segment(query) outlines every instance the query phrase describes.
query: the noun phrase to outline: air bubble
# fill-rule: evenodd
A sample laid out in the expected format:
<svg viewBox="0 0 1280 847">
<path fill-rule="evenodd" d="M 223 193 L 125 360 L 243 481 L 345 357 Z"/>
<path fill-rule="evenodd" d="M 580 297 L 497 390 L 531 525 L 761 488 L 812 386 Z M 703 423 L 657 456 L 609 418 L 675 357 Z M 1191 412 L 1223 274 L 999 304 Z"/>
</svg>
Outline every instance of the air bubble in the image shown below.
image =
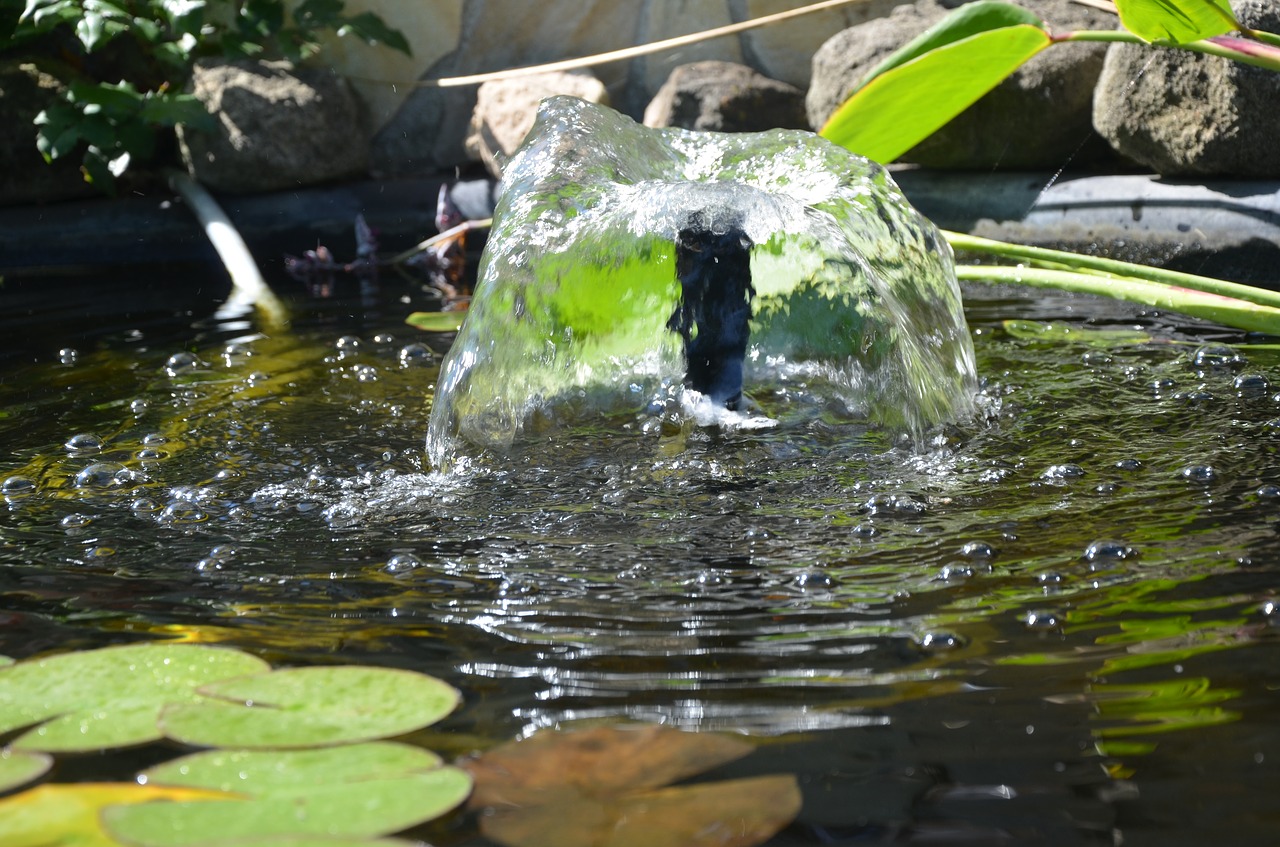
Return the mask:
<svg viewBox="0 0 1280 847">
<path fill-rule="evenodd" d="M 341 351 L 353 351 L 357 349 L 361 346 L 362 342 L 359 337 L 352 335 L 346 335 L 337 339 L 334 346 Z"/>
<path fill-rule="evenodd" d="M 58 358 L 60 363 L 64 365 L 73 365 L 77 363 L 79 356 L 77 349 L 69 348 L 63 348 L 58 351 Z"/>
<path fill-rule="evenodd" d="M 807 572 L 793 576 L 791 584 L 802 591 L 827 591 L 837 586 L 837 581 L 829 575 L 819 572 Z"/>
<path fill-rule="evenodd" d="M 975 574 L 974 570 L 970 565 L 964 564 L 949 564 L 940 569 L 937 576 L 937 580 L 946 582 L 953 581 L 960 581 L 972 578 Z"/>
<path fill-rule="evenodd" d="M 1058 615 L 1053 611 L 1030 611 L 1025 614 L 1023 618 L 1024 625 L 1030 630 L 1037 631 L 1047 631 L 1057 629 L 1061 626 L 1061 621 Z"/>
<path fill-rule="evenodd" d="M 1226 371 L 1238 369 L 1248 362 L 1234 347 L 1218 344 L 1207 344 L 1199 347 L 1191 354 L 1191 362 L 1198 371 Z"/>
<path fill-rule="evenodd" d="M 148 401 L 141 399 L 136 399 L 131 401 L 129 405 L 130 413 L 136 417 L 140 416 L 146 412 L 149 406 Z"/>
<path fill-rule="evenodd" d="M 410 343 L 399 349 L 397 356 L 399 362 L 402 367 L 408 367 L 430 363 L 435 359 L 433 352 L 426 345 L 419 343 Z"/>
<path fill-rule="evenodd" d="M 1136 549 L 1122 542 L 1107 540 L 1101 540 L 1090 543 L 1084 551 L 1083 558 L 1087 561 L 1093 563 L 1098 562 L 1128 560 L 1136 558 L 1138 554 Z"/>
<path fill-rule="evenodd" d="M 18 497 L 30 495 L 35 492 L 36 488 L 35 483 L 29 478 L 17 475 L 6 478 L 0 485 L 0 493 L 7 497 Z"/>
<path fill-rule="evenodd" d="M 65 516 L 60 520 L 60 526 L 64 529 L 76 529 L 85 527 L 93 522 L 93 517 L 79 513 L 73 513 Z"/>
<path fill-rule="evenodd" d="M 1085 471 L 1080 465 L 1072 463 L 1065 463 L 1051 466 L 1041 473 L 1040 478 L 1046 480 L 1061 480 L 1077 478 L 1081 477 L 1085 475 Z"/>
<path fill-rule="evenodd" d="M 996 550 L 988 543 L 981 541 L 971 541 L 966 543 L 961 547 L 960 554 L 971 560 L 988 560 L 993 559 L 996 555 Z"/>
<path fill-rule="evenodd" d="M 408 572 L 423 566 L 421 559 L 412 553 L 396 553 L 390 557 L 384 565 L 383 570 L 389 573 L 401 573 Z"/>
<path fill-rule="evenodd" d="M 84 488 L 105 489 L 119 487 L 123 482 L 119 475 L 128 470 L 121 464 L 110 462 L 103 462 L 90 465 L 82 470 L 75 476 L 73 484 L 78 488 Z"/>
<path fill-rule="evenodd" d="M 176 525 L 187 525 L 203 523 L 209 519 L 209 515 L 197 505 L 184 500 L 168 503 L 160 513 L 159 519 L 162 523 Z"/>
<path fill-rule="evenodd" d="M 1255 399 L 1263 397 L 1270 391 L 1270 385 L 1268 379 L 1260 374 L 1241 374 L 1235 378 L 1233 384 L 1238 397 L 1246 399 Z"/>
<path fill-rule="evenodd" d="M 103 440 L 94 434 L 84 433 L 74 435 L 65 443 L 64 447 L 69 451 L 75 453 L 81 453 L 100 452 L 104 446 Z"/>
<path fill-rule="evenodd" d="M 204 364 L 194 353 L 182 352 L 174 354 L 168 358 L 163 368 L 164 373 L 172 378 L 203 368 Z"/>
<path fill-rule="evenodd" d="M 1216 469 L 1209 465 L 1192 464 L 1184 467 L 1180 469 L 1179 474 L 1182 478 L 1189 482 L 1201 484 L 1209 484 L 1217 481 L 1218 475 Z"/>
<path fill-rule="evenodd" d="M 962 648 L 967 645 L 966 639 L 954 633 L 942 632 L 928 632 L 917 639 L 916 643 L 919 648 L 927 652 L 944 652 Z"/>
</svg>

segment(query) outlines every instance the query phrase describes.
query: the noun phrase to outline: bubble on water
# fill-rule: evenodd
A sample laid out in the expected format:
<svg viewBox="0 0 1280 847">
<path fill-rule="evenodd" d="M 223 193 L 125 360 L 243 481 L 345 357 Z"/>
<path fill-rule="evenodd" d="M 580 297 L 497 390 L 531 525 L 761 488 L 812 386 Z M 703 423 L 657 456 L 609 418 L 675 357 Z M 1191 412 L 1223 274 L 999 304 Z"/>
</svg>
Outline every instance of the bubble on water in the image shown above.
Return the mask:
<svg viewBox="0 0 1280 847">
<path fill-rule="evenodd" d="M 29 495 L 35 492 L 36 488 L 35 482 L 26 477 L 18 475 L 7 477 L 0 485 L 0 493 L 8 498 L 13 497 L 20 497 Z"/>
<path fill-rule="evenodd" d="M 1249 399 L 1255 399 L 1263 397 L 1270 391 L 1270 382 L 1263 374 L 1240 374 L 1232 381 L 1238 397 Z"/>
<path fill-rule="evenodd" d="M 1256 489 L 1256 496 L 1261 499 L 1272 500 L 1280 497 L 1280 486 L 1273 484 L 1265 484 Z"/>
<path fill-rule="evenodd" d="M 1154 397 L 1158 399 L 1168 395 L 1176 387 L 1176 383 L 1173 379 L 1166 377 L 1155 379 L 1151 384 L 1151 386 Z"/>
<path fill-rule="evenodd" d="M 149 514 L 159 511 L 161 507 L 159 503 L 153 499 L 148 497 L 141 497 L 134 500 L 131 504 L 131 510 L 136 513 L 143 514 Z"/>
<path fill-rule="evenodd" d="M 1208 344 L 1198 347 L 1191 355 L 1191 362 L 1198 371 L 1231 371 L 1243 367 L 1247 362 L 1246 358 L 1237 350 L 1229 345 L 1217 344 Z"/>
<path fill-rule="evenodd" d="M 144 448 L 135 452 L 134 457 L 141 461 L 158 461 L 167 458 L 169 454 L 163 451 L 148 448 Z"/>
<path fill-rule="evenodd" d="M 180 352 L 170 356 L 163 367 L 164 373 L 170 377 L 180 376 L 207 366 L 194 353 L 186 352 Z"/>
<path fill-rule="evenodd" d="M 136 417 L 140 416 L 146 412 L 149 406 L 148 401 L 139 398 L 131 401 L 129 405 L 130 413 Z"/>
<path fill-rule="evenodd" d="M 396 339 L 395 336 L 389 333 L 383 332 L 374 335 L 372 340 L 376 344 L 384 346 L 388 346 L 395 343 Z"/>
<path fill-rule="evenodd" d="M 361 346 L 362 342 L 358 336 L 350 335 L 344 335 L 337 339 L 334 346 L 341 351 L 353 351 L 357 349 Z"/>
<path fill-rule="evenodd" d="M 1065 579 L 1063 575 L 1057 572 L 1050 571 L 1037 575 L 1037 582 L 1044 586 L 1051 586 L 1061 584 Z"/>
<path fill-rule="evenodd" d="M 1034 610 L 1026 613 L 1023 617 L 1024 624 L 1029 630 L 1038 631 L 1046 631 L 1058 629 L 1062 624 L 1059 615 L 1052 611 Z"/>
<path fill-rule="evenodd" d="M 877 515 L 894 515 L 909 516 L 923 514 L 929 510 L 926 503 L 909 494 L 890 493 L 874 495 L 865 502 L 864 508 L 868 514 Z"/>
<path fill-rule="evenodd" d="M 1209 465 L 1199 464 L 1193 464 L 1182 467 L 1179 471 L 1179 475 L 1185 480 L 1192 483 L 1201 484 L 1209 484 L 1217 481 L 1218 475 L 1216 469 Z"/>
<path fill-rule="evenodd" d="M 947 565 L 940 569 L 936 578 L 940 581 L 948 582 L 951 581 L 962 581 L 972 578 L 975 574 L 974 568 L 970 565 L 956 563 Z"/>
<path fill-rule="evenodd" d="M 194 503 L 184 500 L 178 500 L 168 503 L 160 513 L 159 518 L 161 523 L 173 525 L 188 525 L 204 523 L 209 520 L 209 516 L 204 510 Z"/>
<path fill-rule="evenodd" d="M 1122 542 L 1109 540 L 1099 540 L 1089 544 L 1084 551 L 1083 558 L 1090 563 L 1099 563 L 1113 561 L 1129 560 L 1137 557 L 1138 553 L 1136 549 Z"/>
<path fill-rule="evenodd" d="M 1097 484 L 1094 488 L 1095 493 L 1106 495 L 1115 493 L 1119 490 L 1119 486 L 1113 482 L 1105 482 Z"/>
<path fill-rule="evenodd" d="M 915 643 L 922 651 L 934 653 L 939 652 L 945 652 L 962 648 L 967 646 L 967 640 L 958 634 L 942 631 L 930 631 L 917 638 Z"/>
<path fill-rule="evenodd" d="M 1116 462 L 1114 466 L 1118 469 L 1126 471 L 1135 471 L 1140 470 L 1143 466 L 1143 462 L 1136 458 L 1125 458 Z"/>
<path fill-rule="evenodd" d="M 874 537 L 879 533 L 879 529 L 874 525 L 866 523 L 859 523 L 852 527 L 850 534 L 858 538 L 867 539 Z"/>
<path fill-rule="evenodd" d="M 82 433 L 71 436 L 63 446 L 70 452 L 81 453 L 100 452 L 104 446 L 104 442 L 96 435 L 88 433 Z"/>
<path fill-rule="evenodd" d="M 398 361 L 402 367 L 429 364 L 433 362 L 435 355 L 427 345 L 419 343 L 410 343 L 400 348 L 397 354 Z"/>
<path fill-rule="evenodd" d="M 59 350 L 58 355 L 59 362 L 64 365 L 73 365 L 77 363 L 79 357 L 79 353 L 76 349 L 67 347 Z"/>
<path fill-rule="evenodd" d="M 795 575 L 791 580 L 791 584 L 802 591 L 807 592 L 811 591 L 822 592 L 829 591 L 837 585 L 837 580 L 826 573 L 811 571 Z"/>
<path fill-rule="evenodd" d="M 93 522 L 93 517 L 79 513 L 73 513 L 64 516 L 60 521 L 60 526 L 65 529 L 77 529 L 87 526 Z"/>
<path fill-rule="evenodd" d="M 983 541 L 969 541 L 962 545 L 959 553 L 966 558 L 972 560 L 989 560 L 995 558 L 997 550 L 988 543 Z"/>
<path fill-rule="evenodd" d="M 229 561 L 235 558 L 239 552 L 235 546 L 230 544 L 220 544 L 212 548 L 209 553 L 209 557 L 225 561 Z"/>
<path fill-rule="evenodd" d="M 142 438 L 142 442 L 144 445 L 153 446 L 164 444 L 170 440 L 165 435 L 158 433 L 148 433 Z"/>
<path fill-rule="evenodd" d="M 412 571 L 423 566 L 421 559 L 412 553 L 396 553 L 389 557 L 382 569 L 389 573 L 395 573 L 400 574 Z"/>
<path fill-rule="evenodd" d="M 1073 463 L 1054 464 L 1047 468 L 1041 473 L 1040 478 L 1044 480 L 1053 481 L 1057 481 L 1078 478 L 1084 476 L 1086 472 L 1080 465 Z"/>
<path fill-rule="evenodd" d="M 74 486 L 78 488 L 108 489 L 121 486 L 122 480 L 118 475 L 127 470 L 123 465 L 113 462 L 103 462 L 90 465 L 78 472 L 73 481 Z"/>
<path fill-rule="evenodd" d="M 1088 351 L 1083 354 L 1081 358 L 1083 364 L 1087 367 L 1096 368 L 1108 366 L 1114 363 L 1113 357 L 1104 351 Z"/>
<path fill-rule="evenodd" d="M 359 382 L 374 382 L 378 380 L 378 371 L 374 366 L 362 364 L 353 367 L 352 372 Z"/>
</svg>

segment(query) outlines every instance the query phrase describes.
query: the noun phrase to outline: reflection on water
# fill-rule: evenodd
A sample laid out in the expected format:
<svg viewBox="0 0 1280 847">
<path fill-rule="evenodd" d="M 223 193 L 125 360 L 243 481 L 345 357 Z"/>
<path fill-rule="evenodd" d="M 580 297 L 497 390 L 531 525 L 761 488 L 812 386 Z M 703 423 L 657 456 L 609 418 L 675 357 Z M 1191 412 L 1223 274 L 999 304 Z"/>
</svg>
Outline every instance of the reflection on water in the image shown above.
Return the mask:
<svg viewBox="0 0 1280 847">
<path fill-rule="evenodd" d="M 577 720 L 626 718 L 752 734 L 763 746 L 733 773 L 793 771 L 801 775 L 806 810 L 777 844 L 893 841 L 1097 843 L 1267 843 L 1274 825 L 1270 787 L 1280 775 L 1276 647 L 1280 417 L 1277 354 L 1244 338 L 1127 310 L 1124 305 L 978 288 L 967 292 L 987 418 L 916 448 L 814 409 L 773 430 L 703 430 L 627 414 L 537 433 L 519 455 L 441 475 L 426 470 L 420 450 L 438 358 L 393 313 L 338 325 L 318 312 L 291 335 L 269 339 L 207 326 L 172 344 L 122 335 L 60 355 L 56 339 L 34 364 L 14 365 L 0 379 L 0 437 L 7 446 L 0 528 L 0 652 L 17 657 L 151 636 L 236 644 L 280 664 L 344 660 L 414 668 L 443 677 L 464 691 L 465 708 L 443 726 L 459 749 Z M 1081 321 L 1087 312 L 1098 326 L 1147 328 L 1148 343 L 1041 341 L 1004 332 L 1002 319 Z M 760 405 L 808 403 L 804 384 L 778 384 Z M 432 837 L 445 844 L 478 840 L 466 826 Z"/>
</svg>

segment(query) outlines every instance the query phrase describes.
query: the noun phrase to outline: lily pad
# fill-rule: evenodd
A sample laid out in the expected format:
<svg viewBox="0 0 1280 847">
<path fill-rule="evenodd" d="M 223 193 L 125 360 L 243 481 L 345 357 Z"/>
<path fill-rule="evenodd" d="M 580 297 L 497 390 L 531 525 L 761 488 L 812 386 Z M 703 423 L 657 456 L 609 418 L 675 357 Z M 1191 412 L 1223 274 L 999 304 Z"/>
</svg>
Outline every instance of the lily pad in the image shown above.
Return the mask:
<svg viewBox="0 0 1280 847">
<path fill-rule="evenodd" d="M 224 795 L 195 789 L 148 786 L 131 783 L 79 783 L 75 784 L 46 784 L 0 801 L 0 843 L 8 847 L 124 847 L 121 843 L 106 833 L 99 822 L 103 808 L 125 804 L 148 803 L 155 800 L 204 798 L 215 801 Z"/>
<path fill-rule="evenodd" d="M 509 847 L 588 847 L 604 844 L 622 847 L 660 844 L 666 847 L 745 847 L 763 842 L 792 820 L 802 804 L 795 776 L 786 774 L 688 786 L 660 787 L 745 755 L 753 747 L 740 739 L 650 726 L 641 728 L 603 727 L 571 732 L 546 732 L 490 751 L 468 765 L 477 782 L 470 806 L 488 808 L 480 823 L 482 834 Z"/>
<path fill-rule="evenodd" d="M 456 332 L 460 327 L 467 313 L 461 309 L 457 311 L 437 312 L 413 312 L 404 320 L 408 325 L 423 331 L 439 333 L 445 333 Z"/>
<path fill-rule="evenodd" d="M 435 818 L 460 804 L 470 792 L 471 778 L 461 769 L 444 766 L 436 755 L 408 745 L 382 742 L 312 750 L 276 751 L 208 751 L 166 763 L 143 773 L 150 784 L 235 790 L 238 798 L 225 803 L 175 802 L 109 809 L 103 814 L 106 830 L 122 841 L 144 847 L 177 847 L 284 843 L 324 837 L 360 841 L 402 830 Z"/>
<path fill-rule="evenodd" d="M 34 780 L 46 773 L 52 766 L 52 758 L 46 754 L 32 751 L 13 750 L 6 748 L 0 751 L 0 792 L 5 792 Z"/>
<path fill-rule="evenodd" d="M 434 723 L 450 713 L 461 699 L 458 692 L 444 682 L 416 672 L 385 668 L 350 666 L 314 667 L 282 669 L 269 673 L 219 681 L 200 688 L 199 693 L 210 699 L 168 707 L 159 720 L 165 736 L 196 746 L 286 749 L 357 742 L 403 734 Z"/>
<path fill-rule="evenodd" d="M 50 752 L 81 752 L 149 742 L 161 738 L 156 718 L 166 703 L 199 701 L 196 688 L 215 680 L 265 672 L 270 666 L 258 658 L 232 649 L 165 643 L 148 643 L 63 654 L 20 662 L 0 669 L 0 734 L 35 724 L 40 724 L 14 740 L 12 748 Z"/>
</svg>

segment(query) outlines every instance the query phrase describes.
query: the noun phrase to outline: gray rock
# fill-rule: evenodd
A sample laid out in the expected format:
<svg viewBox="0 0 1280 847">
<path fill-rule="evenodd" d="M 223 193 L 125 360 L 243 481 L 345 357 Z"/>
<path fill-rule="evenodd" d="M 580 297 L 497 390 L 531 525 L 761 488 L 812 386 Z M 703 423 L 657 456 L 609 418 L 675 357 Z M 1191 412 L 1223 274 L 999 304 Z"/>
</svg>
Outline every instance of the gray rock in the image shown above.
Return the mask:
<svg viewBox="0 0 1280 847">
<path fill-rule="evenodd" d="M 519 146 L 534 124 L 539 103 L 546 97 L 563 94 L 599 104 L 608 104 L 608 94 L 603 84 L 591 74 L 582 72 L 557 72 L 488 82 L 480 87 L 465 146 L 469 155 L 483 162 L 492 175 L 499 177 L 506 160 Z"/>
<path fill-rule="evenodd" d="M 1101 44 L 1056 44 L 1034 57 L 984 97 L 901 158 L 905 161 L 950 169 L 1036 169 L 1088 164 L 1109 152 L 1092 129 L 1092 96 L 1107 47 Z M 935 0 L 922 0 L 914 5 L 898 7 L 892 15 L 846 30 L 825 43 L 814 57 L 813 78 L 806 102 L 811 125 L 819 129 L 868 70 L 894 50 L 938 21 L 949 9 Z M 1038 14 L 1052 30 L 1113 29 L 1115 19 L 1067 0 L 1021 0 L 1019 4 Z"/>
<path fill-rule="evenodd" d="M 179 141 L 183 158 L 191 175 L 210 188 L 230 192 L 258 192 L 319 183 L 363 173 L 367 166 L 369 145 L 359 104 L 345 81 L 326 70 L 293 69 L 285 62 L 203 61 L 197 64 L 193 80 L 193 92 L 217 119 L 218 129 L 211 134 L 179 126 Z"/>
<path fill-rule="evenodd" d="M 1280 73 L 1184 50 L 1117 44 L 1109 48 L 1094 103 L 1094 125 L 1118 152 L 1166 176 L 1226 175 L 1260 177 L 1280 177 Z M 1280 32 L 1280 6 L 1273 0 L 1237 0 L 1232 5 L 1242 23 L 1253 28 Z"/>
<path fill-rule="evenodd" d="M 39 113 L 57 100 L 61 88 L 57 80 L 30 65 L 10 66 L 0 69 L 0 163 L 0 206 L 60 200 L 91 195 L 95 191 L 83 178 L 79 170 L 81 148 L 51 163 L 45 162 L 36 147 L 37 128 L 32 123 Z"/>
<path fill-rule="evenodd" d="M 652 127 L 677 127 L 701 131 L 744 132 L 762 131 L 776 128 L 808 129 L 803 92 L 794 86 L 767 77 L 742 64 L 711 60 L 679 66 L 673 71 L 644 112 L 644 125 Z"/>
</svg>

